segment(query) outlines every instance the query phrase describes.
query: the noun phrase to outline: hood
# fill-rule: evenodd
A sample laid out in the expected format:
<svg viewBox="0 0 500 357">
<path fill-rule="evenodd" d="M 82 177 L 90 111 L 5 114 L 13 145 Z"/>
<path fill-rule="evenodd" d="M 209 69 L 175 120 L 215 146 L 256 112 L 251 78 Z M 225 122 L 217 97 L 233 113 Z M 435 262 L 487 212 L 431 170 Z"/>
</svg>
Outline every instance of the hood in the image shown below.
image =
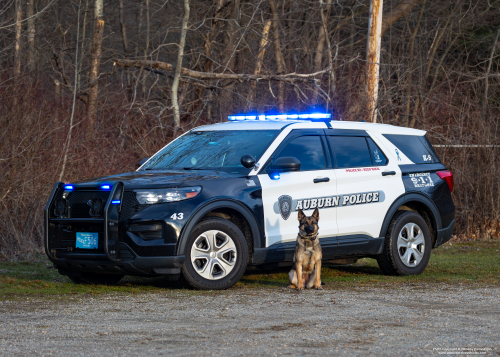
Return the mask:
<svg viewBox="0 0 500 357">
<path fill-rule="evenodd" d="M 220 171 L 204 170 L 189 171 L 181 170 L 151 170 L 149 171 L 137 171 L 108 176 L 99 177 L 76 182 L 76 184 L 97 184 L 118 182 L 120 181 L 124 183 L 125 189 L 148 188 L 164 188 L 184 186 L 189 186 L 190 182 L 242 176 L 241 174 L 232 174 Z"/>
</svg>

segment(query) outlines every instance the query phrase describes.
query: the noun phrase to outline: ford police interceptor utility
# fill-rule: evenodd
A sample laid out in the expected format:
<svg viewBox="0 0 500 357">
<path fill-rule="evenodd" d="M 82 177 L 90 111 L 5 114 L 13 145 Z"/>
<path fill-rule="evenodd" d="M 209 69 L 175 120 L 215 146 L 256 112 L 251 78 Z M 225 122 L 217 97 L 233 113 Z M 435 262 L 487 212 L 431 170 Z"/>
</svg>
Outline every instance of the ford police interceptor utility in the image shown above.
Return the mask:
<svg viewBox="0 0 500 357">
<path fill-rule="evenodd" d="M 204 289 L 224 289 L 236 284 L 249 265 L 292 261 L 298 230 L 297 210 L 302 208 L 308 216 L 317 207 L 320 213 L 319 234 L 324 260 L 367 257 L 375 258 L 384 274 L 399 275 L 420 274 L 427 265 L 432 249 L 450 240 L 455 222 L 455 207 L 452 200 L 453 176 L 438 159 L 424 131 L 373 123 L 332 121 L 329 114 L 301 114 L 303 115 L 230 116 L 229 121 L 195 128 L 171 142 L 150 158 L 143 160 L 137 171 L 73 183 L 56 182 L 45 209 L 45 251 L 60 273 L 80 283 L 111 283 L 119 281 L 124 275 L 184 277 L 193 287 Z"/>
</svg>

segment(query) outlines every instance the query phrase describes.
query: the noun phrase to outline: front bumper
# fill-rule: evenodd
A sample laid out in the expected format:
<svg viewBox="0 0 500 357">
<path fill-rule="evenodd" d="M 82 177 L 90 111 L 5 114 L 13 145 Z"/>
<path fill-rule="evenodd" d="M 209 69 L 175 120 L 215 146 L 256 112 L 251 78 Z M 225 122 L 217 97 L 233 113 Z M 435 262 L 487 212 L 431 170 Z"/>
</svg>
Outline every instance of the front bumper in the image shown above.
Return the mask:
<svg viewBox="0 0 500 357">
<path fill-rule="evenodd" d="M 105 255 L 100 253 L 80 255 L 73 253 L 58 253 L 59 260 L 53 261 L 60 274 L 67 275 L 81 275 L 82 272 L 116 274 L 143 276 L 172 275 L 179 274 L 185 258 L 184 256 L 156 257 L 143 257 L 135 255 L 125 243 L 120 243 L 120 252 L 123 259 L 119 262 L 115 262 L 109 261 Z"/>
<path fill-rule="evenodd" d="M 175 252 L 178 238 L 181 227 L 164 220 L 165 215 L 169 214 L 167 205 L 155 205 L 135 215 L 133 219 L 120 219 L 126 206 L 111 204 L 111 200 L 120 200 L 123 204 L 124 186 L 121 182 L 113 183 L 101 218 L 82 218 L 80 214 L 75 217 L 69 213 L 67 217 L 54 216 L 54 203 L 63 196 L 63 183 L 59 182 L 54 187 L 44 212 L 44 242 L 46 254 L 63 275 L 78 275 L 83 272 L 106 273 L 148 276 L 178 274 L 184 261 L 184 256 L 176 256 Z M 92 232 L 98 234 L 98 244 L 96 249 L 86 249 L 76 248 L 76 232 Z M 75 186 L 75 192 L 94 192 L 95 188 L 86 186 Z M 157 231 L 150 231 L 149 227 L 154 227 Z M 149 228 L 144 231 L 145 226 Z"/>
</svg>

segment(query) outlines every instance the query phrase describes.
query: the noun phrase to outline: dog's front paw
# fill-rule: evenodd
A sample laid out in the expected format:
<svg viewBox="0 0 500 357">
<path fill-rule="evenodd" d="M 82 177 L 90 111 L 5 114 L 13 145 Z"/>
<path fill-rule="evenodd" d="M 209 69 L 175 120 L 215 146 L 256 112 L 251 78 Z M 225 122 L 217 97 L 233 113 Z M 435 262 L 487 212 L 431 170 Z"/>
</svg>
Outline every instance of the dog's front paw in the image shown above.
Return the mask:
<svg viewBox="0 0 500 357">
<path fill-rule="evenodd" d="M 321 286 L 316 286 L 315 289 L 318 290 L 323 290 L 322 286 L 320 285 Z"/>
<path fill-rule="evenodd" d="M 299 291 L 303 291 L 304 289 L 304 287 L 297 287 L 298 292 Z"/>
</svg>

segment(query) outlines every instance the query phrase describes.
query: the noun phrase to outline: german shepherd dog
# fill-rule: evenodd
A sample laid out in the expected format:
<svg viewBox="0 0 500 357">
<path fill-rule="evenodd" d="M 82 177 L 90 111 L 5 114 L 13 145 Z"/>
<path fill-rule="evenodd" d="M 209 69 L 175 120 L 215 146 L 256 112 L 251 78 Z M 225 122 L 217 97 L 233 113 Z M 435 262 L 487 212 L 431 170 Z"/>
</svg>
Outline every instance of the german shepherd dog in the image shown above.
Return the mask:
<svg viewBox="0 0 500 357">
<path fill-rule="evenodd" d="M 289 274 L 290 288 L 296 288 L 299 290 L 306 288 L 322 289 L 321 284 L 321 267 L 322 251 L 318 237 L 318 227 L 319 216 L 319 210 L 316 208 L 311 216 L 307 217 L 300 208 L 298 211 L 299 231 L 297 239 L 293 261 L 294 265 Z"/>
</svg>

